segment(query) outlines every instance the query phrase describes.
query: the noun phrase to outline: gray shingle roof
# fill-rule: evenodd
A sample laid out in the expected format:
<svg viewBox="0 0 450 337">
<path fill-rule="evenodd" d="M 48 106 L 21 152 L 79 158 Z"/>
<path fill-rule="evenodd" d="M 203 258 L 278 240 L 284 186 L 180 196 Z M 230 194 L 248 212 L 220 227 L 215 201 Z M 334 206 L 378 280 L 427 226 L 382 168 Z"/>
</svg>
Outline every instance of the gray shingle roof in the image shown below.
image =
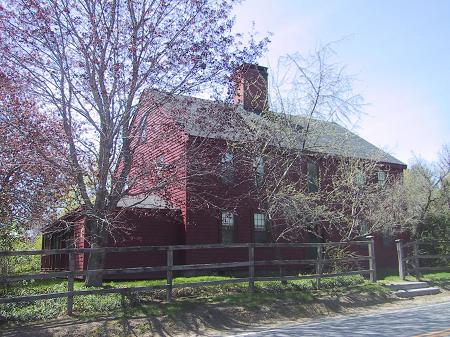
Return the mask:
<svg viewBox="0 0 450 337">
<path fill-rule="evenodd" d="M 162 98 L 161 94 L 155 95 L 164 101 L 164 110 L 172 111 L 176 119 L 188 134 L 193 136 L 234 141 L 254 141 L 258 139 L 268 139 L 273 145 L 291 147 L 313 152 L 324 153 L 332 155 L 375 160 L 381 162 L 404 165 L 404 163 L 335 122 L 325 121 L 300 116 L 279 114 L 275 112 L 270 112 L 260 115 L 244 110 L 242 106 L 230 106 L 208 100 L 193 97 L 179 96 L 170 99 Z"/>
</svg>

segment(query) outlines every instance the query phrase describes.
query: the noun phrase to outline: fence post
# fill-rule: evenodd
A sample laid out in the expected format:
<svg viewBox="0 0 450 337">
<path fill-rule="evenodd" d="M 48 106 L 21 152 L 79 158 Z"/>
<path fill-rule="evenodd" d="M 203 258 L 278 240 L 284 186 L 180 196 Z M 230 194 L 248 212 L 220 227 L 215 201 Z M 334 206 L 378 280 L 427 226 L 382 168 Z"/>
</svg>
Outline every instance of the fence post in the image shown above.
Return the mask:
<svg viewBox="0 0 450 337">
<path fill-rule="evenodd" d="M 248 247 L 249 269 L 249 288 L 250 292 L 254 292 L 255 290 L 254 280 L 255 268 L 254 249 L 254 244 L 252 243 L 250 243 Z"/>
<path fill-rule="evenodd" d="M 316 288 L 319 289 L 320 289 L 321 284 L 322 268 L 322 256 L 323 252 L 322 245 L 319 244 L 319 246 L 317 246 L 317 252 L 316 271 L 316 276 L 317 274 L 316 281 Z"/>
<path fill-rule="evenodd" d="M 396 245 L 398 258 L 398 262 L 399 276 L 401 280 L 405 280 L 404 260 L 403 253 L 402 239 L 397 239 L 396 241 L 395 239 Z"/>
<path fill-rule="evenodd" d="M 370 279 L 373 283 L 377 281 L 376 272 L 376 264 L 375 253 L 374 236 L 367 236 L 366 239 L 368 239 L 368 245 L 369 263 L 370 275 Z"/>
<path fill-rule="evenodd" d="M 420 271 L 419 252 L 419 242 L 417 241 L 415 241 L 413 246 L 414 256 L 414 266 L 415 276 L 418 282 L 419 281 L 420 281 L 421 276 Z"/>
<path fill-rule="evenodd" d="M 74 291 L 74 287 L 75 267 L 75 257 L 73 252 L 69 253 L 69 270 L 70 274 L 68 276 L 67 292 L 72 292 Z M 73 311 L 73 295 L 68 295 L 67 300 L 67 315 L 72 315 Z"/>
<path fill-rule="evenodd" d="M 172 293 L 173 277 L 173 273 L 172 269 L 173 265 L 173 248 L 169 246 L 167 249 L 167 280 L 166 289 L 167 297 L 167 301 L 170 302 L 172 301 Z"/>
<path fill-rule="evenodd" d="M 277 261 L 278 259 L 279 265 L 278 263 L 279 269 L 279 273 L 281 281 L 281 282 L 283 285 L 287 285 L 288 281 L 283 279 L 283 278 L 285 275 L 285 269 L 283 264 L 281 264 L 283 260 L 282 261 L 282 256 L 280 250 L 280 249 L 277 245 L 275 248 L 275 253 Z"/>
</svg>

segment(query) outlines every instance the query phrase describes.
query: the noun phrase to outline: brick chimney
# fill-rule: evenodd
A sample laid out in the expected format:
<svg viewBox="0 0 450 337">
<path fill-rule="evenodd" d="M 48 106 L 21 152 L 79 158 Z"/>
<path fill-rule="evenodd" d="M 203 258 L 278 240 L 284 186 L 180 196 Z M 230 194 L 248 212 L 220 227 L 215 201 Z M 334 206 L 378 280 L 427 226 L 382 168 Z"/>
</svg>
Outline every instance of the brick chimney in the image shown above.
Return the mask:
<svg viewBox="0 0 450 337">
<path fill-rule="evenodd" d="M 234 74 L 235 88 L 234 102 L 237 104 L 243 104 L 244 109 L 258 114 L 268 109 L 268 74 L 267 67 L 265 67 L 253 64 L 243 64 L 237 68 Z"/>
</svg>

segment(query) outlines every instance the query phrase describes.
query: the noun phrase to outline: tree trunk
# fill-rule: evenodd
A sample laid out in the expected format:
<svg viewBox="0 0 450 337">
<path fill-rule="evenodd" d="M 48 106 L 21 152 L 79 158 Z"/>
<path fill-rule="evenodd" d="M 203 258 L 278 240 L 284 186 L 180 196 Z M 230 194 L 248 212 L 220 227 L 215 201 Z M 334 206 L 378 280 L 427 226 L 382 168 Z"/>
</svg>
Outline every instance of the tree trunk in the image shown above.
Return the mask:
<svg viewBox="0 0 450 337">
<path fill-rule="evenodd" d="M 85 281 L 85 286 L 101 286 L 103 282 L 103 272 L 90 271 L 93 270 L 104 269 L 105 253 L 90 253 L 87 266 L 87 273 Z M 100 220 L 89 219 L 87 225 L 88 233 L 88 237 L 90 244 L 90 248 L 99 248 L 104 247 L 106 240 L 106 234 L 102 229 Z"/>
<path fill-rule="evenodd" d="M 103 280 L 103 273 L 101 272 L 95 272 L 90 270 L 94 270 L 101 269 L 104 267 L 105 254 L 103 253 L 90 253 L 88 261 L 87 270 L 88 272 L 86 276 L 85 283 L 86 286 L 93 286 L 95 287 L 102 286 Z"/>
</svg>

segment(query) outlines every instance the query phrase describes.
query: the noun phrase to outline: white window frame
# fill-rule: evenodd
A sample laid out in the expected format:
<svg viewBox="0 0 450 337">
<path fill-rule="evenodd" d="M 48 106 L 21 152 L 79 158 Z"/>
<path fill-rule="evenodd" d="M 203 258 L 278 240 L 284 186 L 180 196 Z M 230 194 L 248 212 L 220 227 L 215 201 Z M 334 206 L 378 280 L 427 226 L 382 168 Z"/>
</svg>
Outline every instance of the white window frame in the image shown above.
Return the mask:
<svg viewBox="0 0 450 337">
<path fill-rule="evenodd" d="M 260 156 L 259 156 L 255 158 L 253 165 L 255 172 L 255 176 L 257 184 L 261 183 L 262 179 L 264 178 L 265 172 L 265 162 L 264 157 Z"/>
<path fill-rule="evenodd" d="M 234 215 L 232 212 L 228 211 L 222 211 L 221 216 L 222 214 L 222 218 L 221 223 L 223 227 L 234 227 Z"/>
<path fill-rule="evenodd" d="M 364 185 L 365 185 L 366 181 L 366 177 L 363 171 L 359 170 L 357 170 L 355 176 L 355 181 L 356 185 L 360 187 Z"/>
<path fill-rule="evenodd" d="M 267 231 L 267 226 L 266 215 L 263 213 L 254 213 L 253 222 L 254 230 L 257 231 Z M 262 226 L 261 224 L 262 222 Z"/>
<path fill-rule="evenodd" d="M 166 163 L 166 159 L 164 154 L 160 154 L 162 155 L 159 155 L 156 161 L 156 173 L 158 177 L 160 177 L 162 176 L 165 169 L 167 168 L 168 164 Z"/>
<path fill-rule="evenodd" d="M 385 186 L 386 182 L 386 179 L 387 175 L 385 171 L 378 171 L 377 174 L 377 181 L 378 185 L 382 187 Z"/>
<path fill-rule="evenodd" d="M 225 165 L 230 164 L 232 165 L 234 161 L 234 157 L 233 153 L 227 151 L 223 154 L 221 162 Z"/>
<path fill-rule="evenodd" d="M 234 178 L 234 154 L 228 151 L 223 154 L 223 155 L 221 159 L 221 171 L 222 178 L 225 183 L 229 183 L 233 182 Z"/>
<path fill-rule="evenodd" d="M 222 211 L 221 216 L 221 225 L 220 229 L 221 235 L 221 243 L 223 244 L 227 244 L 234 243 L 235 238 L 234 237 L 234 227 L 235 223 L 234 218 L 234 214 L 230 211 Z M 231 233 L 231 238 L 228 242 L 224 242 L 224 231 Z"/>
<path fill-rule="evenodd" d="M 319 189 L 319 168 L 317 162 L 312 160 L 308 160 L 310 161 L 307 161 L 307 182 L 308 192 L 312 192 L 310 193 L 317 192 Z M 312 171 L 311 167 L 314 167 L 315 177 L 311 177 L 310 174 Z M 314 186 L 314 189 L 311 187 Z"/>
<path fill-rule="evenodd" d="M 148 129 L 147 120 L 145 120 L 143 124 L 141 126 L 142 129 L 140 131 L 140 140 L 143 144 L 144 143 L 147 141 Z"/>
</svg>

